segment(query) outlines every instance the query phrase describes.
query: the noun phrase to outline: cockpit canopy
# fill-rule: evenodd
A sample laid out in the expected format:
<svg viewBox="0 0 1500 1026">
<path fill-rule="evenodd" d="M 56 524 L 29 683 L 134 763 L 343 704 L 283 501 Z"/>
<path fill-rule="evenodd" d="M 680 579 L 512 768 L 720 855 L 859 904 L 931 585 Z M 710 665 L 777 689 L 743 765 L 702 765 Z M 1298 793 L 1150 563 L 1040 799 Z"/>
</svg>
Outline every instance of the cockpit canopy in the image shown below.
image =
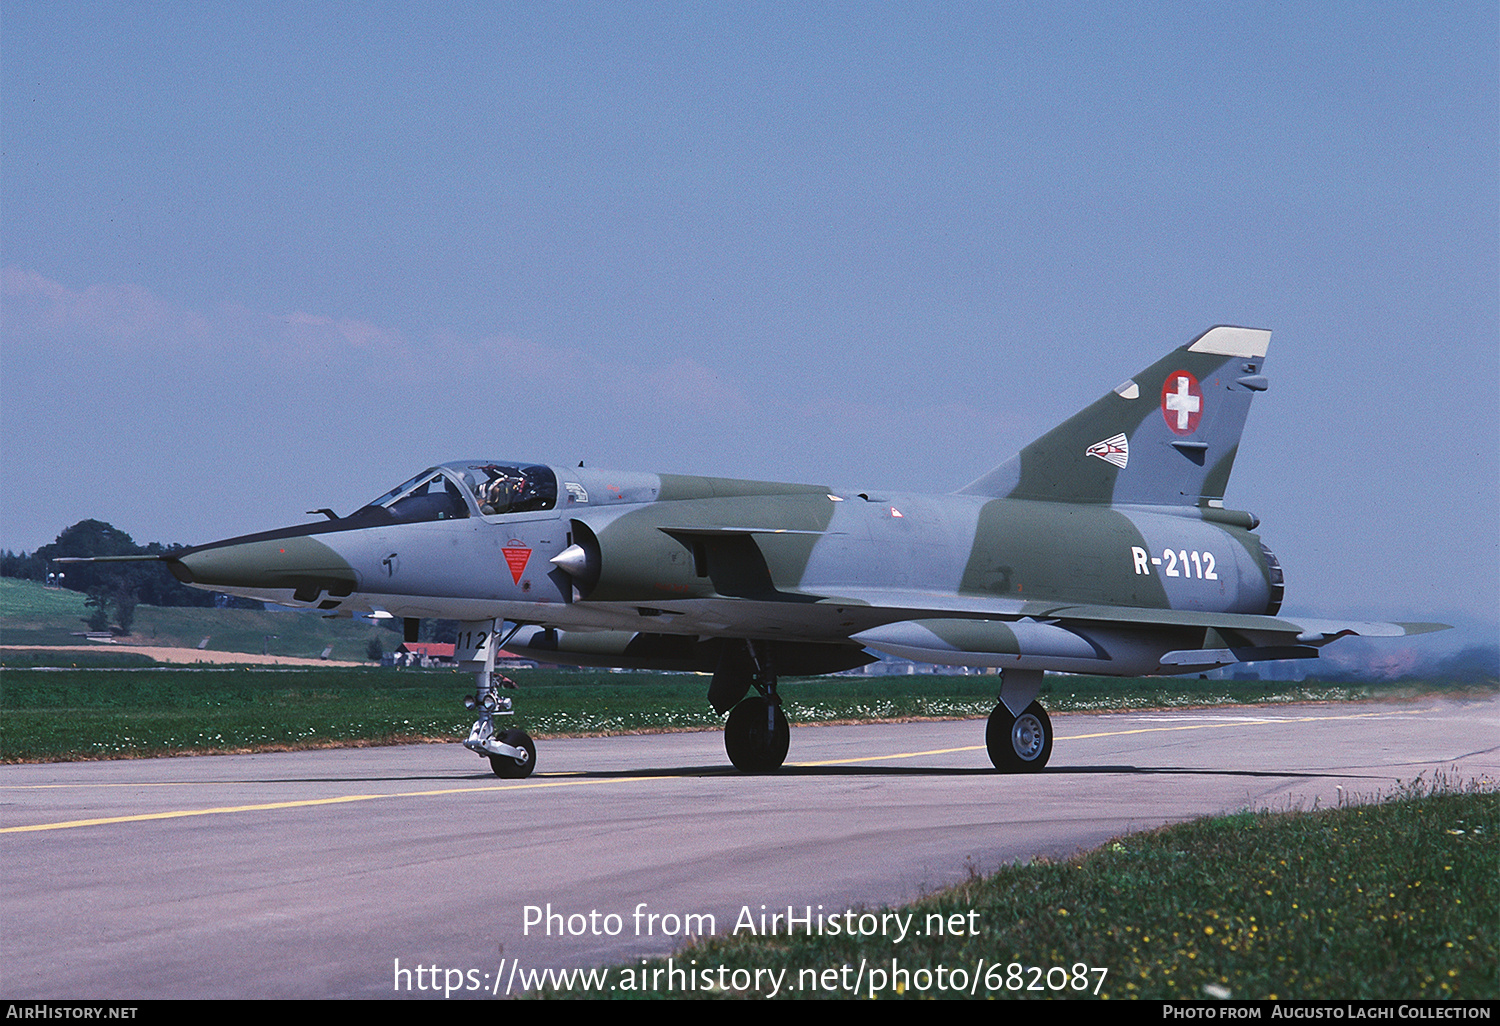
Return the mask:
<svg viewBox="0 0 1500 1026">
<path fill-rule="evenodd" d="M 453 462 L 428 469 L 386 493 L 358 511 L 355 515 L 401 523 L 467 518 L 477 514 L 485 517 L 553 509 L 557 500 L 557 481 L 555 473 L 547 466 L 473 460 Z"/>
</svg>

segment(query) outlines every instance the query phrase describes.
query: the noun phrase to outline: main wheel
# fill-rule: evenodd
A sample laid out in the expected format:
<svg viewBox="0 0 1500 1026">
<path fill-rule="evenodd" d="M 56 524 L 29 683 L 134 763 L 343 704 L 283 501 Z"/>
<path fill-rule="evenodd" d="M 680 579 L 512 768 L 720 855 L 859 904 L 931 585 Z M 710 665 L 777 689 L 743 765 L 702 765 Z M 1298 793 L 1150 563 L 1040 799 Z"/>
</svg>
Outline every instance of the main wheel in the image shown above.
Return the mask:
<svg viewBox="0 0 1500 1026">
<path fill-rule="evenodd" d="M 779 706 L 772 707 L 761 697 L 751 697 L 741 702 L 730 712 L 725 728 L 725 749 L 735 768 L 746 773 L 764 773 L 774 771 L 782 765 L 788 752 L 790 736 L 789 725 Z M 773 723 L 768 722 L 768 709 L 772 711 Z"/>
<path fill-rule="evenodd" d="M 986 742 L 989 755 L 995 767 L 1003 772 L 1037 772 L 1048 763 L 1053 746 L 1053 730 L 1047 713 L 1039 703 L 1033 701 L 1020 716 L 1012 716 L 1003 703 L 999 704 L 989 717 L 986 734 Z"/>
<path fill-rule="evenodd" d="M 523 760 L 504 755 L 489 755 L 490 762 L 495 776 L 507 779 L 524 779 L 533 772 L 536 761 L 536 747 L 529 735 L 523 730 L 513 728 L 506 731 L 498 737 L 500 742 L 524 750 L 527 757 Z"/>
</svg>

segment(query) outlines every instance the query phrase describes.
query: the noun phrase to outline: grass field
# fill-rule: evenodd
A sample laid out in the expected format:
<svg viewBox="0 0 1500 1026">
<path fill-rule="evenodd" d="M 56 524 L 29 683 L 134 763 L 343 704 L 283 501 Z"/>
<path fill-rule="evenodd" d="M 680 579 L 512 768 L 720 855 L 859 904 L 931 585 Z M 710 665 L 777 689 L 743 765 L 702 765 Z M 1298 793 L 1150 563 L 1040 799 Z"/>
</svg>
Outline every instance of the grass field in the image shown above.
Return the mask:
<svg viewBox="0 0 1500 1026">
<path fill-rule="evenodd" d="M 473 719 L 460 705 L 472 678 L 459 672 L 355 668 L 214 668 L 141 666 L 141 656 L 93 651 L 78 654 L 94 665 L 47 668 L 33 664 L 57 659 L 56 653 L 14 653 L 0 672 L 0 761 L 66 760 L 460 739 Z M 518 685 L 514 723 L 537 737 L 722 727 L 723 718 L 706 703 L 707 677 L 689 674 L 617 673 L 601 670 L 540 669 L 511 672 Z M 792 723 L 986 716 L 996 704 L 996 676 L 917 676 L 787 679 L 782 688 Z M 1406 696 L 1434 688 L 1410 683 L 1356 687 L 1296 683 L 1048 677 L 1040 698 L 1053 711 L 1238 704 Z"/>
</svg>

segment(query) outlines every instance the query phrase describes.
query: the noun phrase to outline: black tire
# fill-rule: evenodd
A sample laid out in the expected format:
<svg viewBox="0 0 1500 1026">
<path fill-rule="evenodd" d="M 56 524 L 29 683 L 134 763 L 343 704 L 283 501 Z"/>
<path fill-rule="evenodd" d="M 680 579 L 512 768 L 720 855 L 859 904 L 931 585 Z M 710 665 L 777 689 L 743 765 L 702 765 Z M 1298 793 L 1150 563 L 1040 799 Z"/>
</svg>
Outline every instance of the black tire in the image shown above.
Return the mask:
<svg viewBox="0 0 1500 1026">
<path fill-rule="evenodd" d="M 1003 703 L 998 705 L 989 717 L 986 734 L 986 742 L 989 755 L 995 767 L 1004 772 L 1037 772 L 1046 766 L 1053 749 L 1053 729 L 1045 709 L 1038 702 L 1032 702 L 1019 717 L 1012 716 Z"/>
<path fill-rule="evenodd" d="M 732 764 L 743 773 L 766 773 L 774 771 L 782 765 L 788 752 L 790 736 L 789 724 L 778 705 L 774 711 L 774 729 L 768 730 L 767 701 L 759 697 L 751 697 L 741 702 L 730 712 L 725 728 L 725 748 Z"/>
<path fill-rule="evenodd" d="M 498 777 L 506 779 L 524 779 L 533 773 L 536 761 L 536 747 L 529 735 L 523 730 L 513 728 L 506 731 L 497 738 L 502 743 L 525 750 L 527 758 L 523 761 L 504 755 L 489 755 L 493 772 Z"/>
</svg>

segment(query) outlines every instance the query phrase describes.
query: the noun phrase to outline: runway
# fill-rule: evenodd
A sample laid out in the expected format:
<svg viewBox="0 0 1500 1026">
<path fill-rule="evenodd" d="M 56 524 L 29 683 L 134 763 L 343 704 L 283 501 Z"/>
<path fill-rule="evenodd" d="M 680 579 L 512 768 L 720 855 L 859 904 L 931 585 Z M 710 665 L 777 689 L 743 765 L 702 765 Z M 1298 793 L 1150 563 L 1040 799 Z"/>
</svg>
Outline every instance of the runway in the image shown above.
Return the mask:
<svg viewBox="0 0 1500 1026">
<path fill-rule="evenodd" d="M 400 966 L 471 970 L 486 982 L 504 969 L 586 966 L 672 951 L 688 921 L 728 933 L 743 909 L 823 907 L 827 913 L 903 902 L 1009 861 L 1071 855 L 1128 831 L 1241 808 L 1306 808 L 1379 793 L 1420 775 L 1500 779 L 1500 698 L 1053 716 L 1057 739 L 1051 767 L 1035 777 L 995 774 L 983 750 L 984 721 L 794 728 L 789 765 L 774 777 L 744 777 L 728 767 L 718 732 L 540 742 L 537 774 L 526 781 L 504 782 L 456 744 L 251 755 L 0 767 L 0 992 L 12 999 L 299 998 L 392 996 Z"/>
</svg>

